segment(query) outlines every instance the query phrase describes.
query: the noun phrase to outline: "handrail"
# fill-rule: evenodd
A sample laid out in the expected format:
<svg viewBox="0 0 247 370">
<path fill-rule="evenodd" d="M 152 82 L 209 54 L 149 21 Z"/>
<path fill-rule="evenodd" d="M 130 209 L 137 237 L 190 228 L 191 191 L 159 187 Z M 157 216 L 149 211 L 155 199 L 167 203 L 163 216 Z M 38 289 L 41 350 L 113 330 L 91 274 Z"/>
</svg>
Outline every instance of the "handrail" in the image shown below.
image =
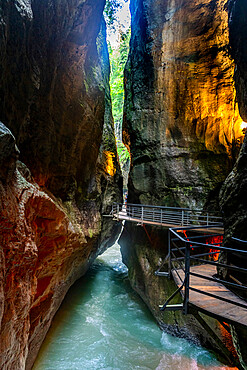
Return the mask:
<svg viewBox="0 0 247 370">
<path fill-rule="evenodd" d="M 196 247 L 204 247 L 209 248 L 213 246 L 217 247 L 217 249 L 224 251 L 235 252 L 245 254 L 247 254 L 247 250 L 230 248 L 228 247 L 224 247 L 216 245 L 202 243 L 191 240 L 187 240 L 182 236 L 179 235 L 177 230 L 181 230 L 181 228 L 169 228 L 169 232 L 170 231 L 178 238 L 182 241 L 184 241 Z M 191 227 L 190 230 L 196 229 L 196 227 Z M 207 228 L 214 227 L 215 227 L 215 225 L 211 226 L 210 226 Z M 188 229 L 184 228 L 182 229 L 188 230 L 189 228 Z M 237 238 L 233 238 L 231 239 L 235 239 Z M 171 240 L 173 240 L 172 238 Z M 238 240 L 240 240 L 239 238 Z"/>
<path fill-rule="evenodd" d="M 182 290 L 185 284 L 185 280 L 186 280 L 185 278 L 181 286 L 171 295 L 160 309 L 160 311 L 164 311 L 168 303 Z"/>
<path fill-rule="evenodd" d="M 182 230 L 179 226 L 176 228 L 169 228 L 168 249 L 168 254 L 170 257 L 169 269 L 173 267 L 176 272 L 177 268 L 174 264 L 176 261 L 181 268 L 180 260 L 184 260 L 185 266 L 184 274 L 185 272 L 184 291 L 183 312 L 188 313 L 189 295 L 190 290 L 196 291 L 198 293 L 207 295 L 243 308 L 247 309 L 247 305 L 222 297 L 213 293 L 206 292 L 200 289 L 190 286 L 190 276 L 194 276 L 211 281 L 217 281 L 222 284 L 229 287 L 242 290 L 247 292 L 247 285 L 240 285 L 227 281 L 221 279 L 203 275 L 199 273 L 191 271 L 191 260 L 203 263 L 230 269 L 236 271 L 247 274 L 247 269 L 242 267 L 232 266 L 221 262 L 197 258 L 204 256 L 218 253 L 221 251 L 236 253 L 246 256 L 247 250 L 243 249 L 236 249 L 228 247 L 223 247 L 220 242 L 212 244 L 207 244 L 196 241 L 190 239 L 187 234 L 182 236 L 180 235 Z M 197 248 L 205 248 L 215 250 L 208 253 L 199 253 L 191 255 L 192 249 L 194 253 Z M 173 253 L 178 249 L 181 253 L 181 249 L 185 250 L 185 257 L 178 257 Z M 245 246 L 247 242 L 236 238 L 231 239 Z M 191 227 L 189 228 L 182 228 L 186 231 L 196 229 L 196 227 Z M 181 247 L 176 245 L 175 240 L 183 243 Z M 175 248 L 171 248 L 171 244 L 175 246 Z M 167 273 L 170 274 L 170 269 Z M 173 254 L 174 258 L 171 258 Z M 209 236 L 212 237 L 213 234 Z"/>
<path fill-rule="evenodd" d="M 205 213 L 203 210 L 196 210 L 185 208 L 157 206 L 138 204 L 133 204 L 129 203 L 124 205 L 120 203 L 112 203 L 112 211 L 111 213 L 114 218 L 118 220 L 123 220 L 123 219 L 143 224 L 144 223 L 149 223 L 157 225 L 166 226 L 171 225 L 183 227 L 195 227 L 196 224 L 198 227 L 216 225 L 222 227 L 221 223 L 222 219 L 214 213 L 209 211 Z"/>
<path fill-rule="evenodd" d="M 215 214 L 215 212 L 214 211 L 210 211 L 199 209 L 195 209 L 179 207 L 161 206 L 151 205 L 141 204 L 137 204 L 127 203 L 127 206 L 143 207 L 148 208 L 168 209 L 173 210 L 180 210 L 189 211 L 202 212 L 202 211 L 207 213 L 211 213 Z M 117 205 L 122 205 L 124 204 L 115 202 L 113 204 Z"/>
</svg>

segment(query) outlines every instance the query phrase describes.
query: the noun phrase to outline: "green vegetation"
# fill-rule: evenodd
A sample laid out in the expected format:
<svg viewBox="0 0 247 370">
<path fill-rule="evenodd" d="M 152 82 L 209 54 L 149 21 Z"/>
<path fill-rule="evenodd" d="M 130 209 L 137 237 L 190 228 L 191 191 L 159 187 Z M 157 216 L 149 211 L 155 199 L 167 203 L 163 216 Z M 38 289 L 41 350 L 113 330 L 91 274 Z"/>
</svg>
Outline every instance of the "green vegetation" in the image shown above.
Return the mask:
<svg viewBox="0 0 247 370">
<path fill-rule="evenodd" d="M 116 139 L 118 156 L 122 173 L 124 178 L 124 182 L 127 182 L 130 160 L 130 155 L 126 147 L 122 142 L 122 125 L 123 117 L 124 95 L 124 69 L 128 58 L 130 35 L 130 28 L 126 30 L 126 22 L 121 23 L 118 12 L 123 6 L 124 2 L 128 2 L 130 0 L 107 0 L 104 12 L 107 26 L 110 31 L 108 34 L 116 36 L 109 38 L 115 41 L 112 41 L 112 45 L 108 40 L 108 46 L 111 69 L 110 82 L 110 86 L 112 105 L 112 111 L 114 122 L 114 127 Z"/>
<path fill-rule="evenodd" d="M 115 29 L 115 24 L 117 20 L 117 15 L 116 17 L 117 12 L 122 6 L 122 1 L 126 2 L 129 0 L 106 0 L 106 4 L 104 10 L 105 19 L 106 21 L 107 27 Z"/>
<path fill-rule="evenodd" d="M 124 164 L 130 160 L 130 155 L 127 149 L 123 143 L 122 141 L 118 140 L 117 141 L 117 150 L 120 163 L 120 164 Z"/>
<path fill-rule="evenodd" d="M 122 128 L 123 107 L 124 101 L 124 68 L 127 61 L 129 49 L 130 29 L 128 29 L 126 33 L 120 31 L 119 34 L 120 41 L 117 48 L 114 50 L 108 42 L 108 46 L 110 58 L 111 70 L 110 84 L 112 103 L 113 114 L 115 125 L 115 131 L 119 139 L 119 133 Z"/>
<path fill-rule="evenodd" d="M 113 49 L 108 42 L 108 46 L 110 58 L 111 69 L 110 84 L 112 103 L 112 109 L 114 120 L 114 124 L 115 132 L 117 143 L 117 148 L 120 165 L 123 172 L 127 170 L 128 171 L 130 159 L 130 155 L 126 147 L 122 142 L 122 122 L 123 116 L 124 94 L 124 68 L 127 61 L 129 49 L 130 33 L 130 29 L 128 29 L 126 33 L 119 31 L 119 42 L 117 48 Z M 125 174 L 123 173 L 123 174 L 125 178 Z"/>
</svg>

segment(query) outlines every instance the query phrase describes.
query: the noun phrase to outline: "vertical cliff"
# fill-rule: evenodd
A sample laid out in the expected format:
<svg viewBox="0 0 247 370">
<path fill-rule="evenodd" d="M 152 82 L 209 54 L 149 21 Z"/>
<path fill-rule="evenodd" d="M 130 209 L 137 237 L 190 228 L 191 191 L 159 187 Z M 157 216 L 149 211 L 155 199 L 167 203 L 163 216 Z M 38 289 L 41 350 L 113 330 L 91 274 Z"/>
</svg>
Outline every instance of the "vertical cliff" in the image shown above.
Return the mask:
<svg viewBox="0 0 247 370">
<path fill-rule="evenodd" d="M 241 127 L 242 119 L 239 114 L 234 81 L 234 72 L 235 66 L 229 41 L 229 27 L 230 9 L 227 5 L 227 1 L 203 0 L 198 1 L 180 0 L 162 2 L 153 0 L 131 0 L 132 28 L 129 59 L 126 68 L 126 94 L 124 124 L 124 140 L 129 144 L 132 157 L 132 165 L 129 181 L 129 202 L 159 205 L 184 206 L 193 208 L 209 206 L 219 210 L 218 194 L 221 186 L 231 169 L 243 139 Z M 159 251 L 152 251 L 149 238 L 140 241 L 133 226 L 127 225 L 126 229 L 132 236 L 132 242 L 136 247 L 135 252 L 124 240 L 128 235 L 123 235 L 122 242 L 125 246 L 125 261 L 129 267 L 133 285 L 137 285 L 137 275 L 141 273 L 145 275 L 145 267 L 137 268 L 130 262 L 134 253 L 140 249 L 150 262 L 150 270 L 155 271 L 160 257 L 164 257 L 167 252 L 166 239 L 162 237 L 159 230 L 153 230 L 154 237 L 159 239 L 160 243 Z M 142 287 L 143 293 L 146 297 L 154 292 L 155 283 Z M 160 303 L 155 299 L 151 299 L 154 306 Z"/>
<path fill-rule="evenodd" d="M 223 207 L 226 232 L 226 237 L 233 236 L 246 240 L 247 240 L 246 220 L 247 200 L 245 195 L 247 184 L 247 168 L 246 155 L 247 151 L 246 144 L 246 136 L 244 142 L 244 143 L 237 161 L 232 171 L 226 180 L 222 189 L 221 196 L 221 206 Z M 236 88 L 242 119 L 247 121 L 247 74 L 246 70 L 247 66 L 247 25 L 246 21 L 247 11 L 247 4 L 243 1 L 231 1 L 229 22 L 231 49 L 232 55 L 236 63 L 235 76 Z"/>
<path fill-rule="evenodd" d="M 215 199 L 215 191 L 225 179 L 236 157 L 242 137 L 240 126 L 242 121 L 239 115 L 233 78 L 234 72 L 234 63 L 229 51 L 229 37 L 227 1 L 203 0 L 197 1 L 181 0 L 177 1 L 131 0 L 132 34 L 130 46 L 130 54 L 126 70 L 125 133 L 130 142 L 133 166 L 130 175 L 130 195 L 132 200 L 157 204 L 202 207 L 208 199 Z"/>
<path fill-rule="evenodd" d="M 247 37 L 247 21 L 246 23 L 247 5 L 244 0 L 231 0 L 229 3 L 229 21 L 230 41 L 231 53 L 233 58 L 236 65 L 235 72 L 235 83 L 240 114 L 244 121 L 247 121 L 247 58 L 247 49 L 246 45 Z"/>
<path fill-rule="evenodd" d="M 247 231 L 246 227 L 247 217 L 247 201 L 246 197 L 247 185 L 247 138 L 245 134 L 244 142 L 236 163 L 232 171 L 227 178 L 221 190 L 220 196 L 224 219 L 225 233 L 224 245 L 233 248 L 247 248 L 242 244 L 240 245 L 233 242 L 231 236 L 247 241 Z M 240 112 L 243 120 L 247 122 L 247 21 L 247 3 L 243 0 L 232 0 L 229 5 L 230 12 L 229 17 L 230 41 L 232 55 L 236 64 L 235 73 L 235 82 Z M 245 343 L 246 334 L 246 330 L 235 327 L 233 331 L 234 342 L 240 356 L 243 367 L 247 369 L 247 355 Z M 238 266 L 246 268 L 246 261 L 245 259 L 228 255 L 227 258 L 228 262 L 233 263 L 232 258 L 234 257 L 234 264 Z M 236 277 L 245 285 L 247 285 L 246 274 L 237 273 Z M 231 274 L 235 275 L 231 270 Z"/>
<path fill-rule="evenodd" d="M 71 284 L 85 272 L 97 254 L 115 241 L 117 227 L 110 220 L 102 217 L 103 213 L 108 213 L 112 202 L 121 200 L 121 185 L 113 130 L 109 86 L 109 64 L 103 16 L 104 1 L 84 0 L 61 1 L 51 0 L 11 0 L 0 3 L 0 120 L 5 124 L 0 126 L 0 201 L 1 205 L 0 218 L 0 367 L 4 369 L 30 369 L 54 315 Z"/>
<path fill-rule="evenodd" d="M 124 137 L 130 148 L 132 160 L 129 182 L 129 201 L 133 203 L 188 207 L 193 208 L 209 207 L 219 210 L 219 191 L 237 158 L 244 137 L 241 128 L 242 121 L 245 117 L 243 102 L 246 97 L 244 88 L 235 88 L 234 78 L 238 86 L 243 85 L 245 77 L 246 13 L 243 13 L 244 1 L 239 1 L 238 6 L 233 2 L 225 0 L 177 0 L 173 1 L 139 0 L 131 0 L 132 28 L 129 59 L 126 68 L 126 94 L 124 124 Z M 167 253 L 167 238 L 159 228 L 146 227 L 146 232 L 127 223 L 121 242 L 124 259 L 129 268 L 130 279 L 134 288 L 139 292 L 160 321 L 186 326 L 180 316 L 165 314 L 162 318 L 157 308 L 170 294 L 171 287 L 153 274 Z M 234 75 L 236 57 L 243 62 Z M 234 12 L 239 14 L 242 22 L 230 17 Z M 237 99 L 239 100 L 242 117 L 240 116 Z"/>
</svg>

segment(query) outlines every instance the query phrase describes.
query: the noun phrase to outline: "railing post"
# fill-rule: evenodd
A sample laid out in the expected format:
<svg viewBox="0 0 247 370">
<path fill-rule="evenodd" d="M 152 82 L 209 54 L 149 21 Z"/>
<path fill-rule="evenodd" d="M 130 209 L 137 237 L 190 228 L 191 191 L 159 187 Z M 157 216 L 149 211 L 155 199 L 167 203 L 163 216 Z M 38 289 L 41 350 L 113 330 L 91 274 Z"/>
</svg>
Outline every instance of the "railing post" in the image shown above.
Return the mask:
<svg viewBox="0 0 247 370">
<path fill-rule="evenodd" d="M 143 224 L 143 216 L 144 210 L 142 205 L 142 207 L 141 218 Z"/>
<path fill-rule="evenodd" d="M 184 210 L 182 210 L 182 226 L 184 226 Z"/>
<path fill-rule="evenodd" d="M 168 233 L 168 268 L 169 278 L 171 275 L 171 232 L 169 228 Z"/>
<path fill-rule="evenodd" d="M 161 226 L 163 224 L 162 219 L 162 207 L 161 209 L 160 218 L 161 222 Z"/>
<path fill-rule="evenodd" d="M 186 240 L 185 245 L 185 290 L 184 295 L 183 314 L 185 314 L 185 316 L 188 312 L 189 294 L 190 272 L 190 245 Z"/>
<path fill-rule="evenodd" d="M 209 226 L 209 214 L 207 212 L 207 226 Z"/>
</svg>

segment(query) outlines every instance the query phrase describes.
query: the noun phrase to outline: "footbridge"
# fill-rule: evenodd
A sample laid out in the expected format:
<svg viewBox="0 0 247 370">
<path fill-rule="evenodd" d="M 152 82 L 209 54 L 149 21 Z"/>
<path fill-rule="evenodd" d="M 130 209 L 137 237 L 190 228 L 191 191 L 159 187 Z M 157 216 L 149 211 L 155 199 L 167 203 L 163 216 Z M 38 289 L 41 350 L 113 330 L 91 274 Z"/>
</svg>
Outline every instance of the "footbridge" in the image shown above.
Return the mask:
<svg viewBox="0 0 247 370">
<path fill-rule="evenodd" d="M 164 207 L 130 204 L 125 205 L 119 204 L 113 204 L 111 215 L 115 220 L 123 220 L 142 225 L 146 224 L 168 228 L 168 254 L 155 273 L 155 275 L 168 278 L 173 278 L 178 288 L 164 304 L 160 305 L 160 311 L 172 311 L 181 310 L 183 314 L 192 313 L 220 347 L 228 359 L 231 357 L 224 345 L 202 317 L 201 312 L 217 319 L 229 331 L 228 324 L 233 324 L 237 326 L 247 327 L 247 288 L 245 284 L 247 271 L 246 267 L 247 255 L 247 242 L 233 237 L 231 247 L 226 247 L 222 245 L 224 231 L 221 217 L 214 213 L 188 209 L 184 208 Z M 180 296 L 180 303 L 172 304 L 173 298 Z"/>
<path fill-rule="evenodd" d="M 221 216 L 212 212 L 202 211 L 204 210 L 174 207 L 157 206 L 137 204 L 127 204 L 125 205 L 117 203 L 113 203 L 111 214 L 114 219 L 120 221 L 124 220 L 136 223 L 142 225 L 144 224 L 156 226 L 160 226 L 168 228 L 180 226 L 182 227 L 197 226 L 205 227 L 212 226 L 220 232 L 223 233 L 222 220 Z"/>
<path fill-rule="evenodd" d="M 185 315 L 196 310 L 207 314 L 230 324 L 240 324 L 247 327 L 247 303 L 245 299 L 240 297 L 247 297 L 247 286 L 242 282 L 246 280 L 247 269 L 245 268 L 247 257 L 247 242 L 236 238 L 232 238 L 232 247 L 222 247 L 223 235 L 219 233 L 209 232 L 215 226 L 207 226 L 207 232 L 197 234 L 197 227 L 181 228 L 170 228 L 168 238 L 168 254 L 166 259 L 155 273 L 159 276 L 173 277 L 178 288 L 166 302 L 160 306 L 160 310 L 182 310 Z M 182 303 L 174 305 L 170 303 L 177 293 L 180 293 L 182 297 Z M 232 261 L 238 261 L 239 265 L 239 260 L 242 261 L 242 266 L 235 265 Z M 161 270 L 165 265 L 165 261 L 168 268 L 166 272 Z"/>
</svg>

